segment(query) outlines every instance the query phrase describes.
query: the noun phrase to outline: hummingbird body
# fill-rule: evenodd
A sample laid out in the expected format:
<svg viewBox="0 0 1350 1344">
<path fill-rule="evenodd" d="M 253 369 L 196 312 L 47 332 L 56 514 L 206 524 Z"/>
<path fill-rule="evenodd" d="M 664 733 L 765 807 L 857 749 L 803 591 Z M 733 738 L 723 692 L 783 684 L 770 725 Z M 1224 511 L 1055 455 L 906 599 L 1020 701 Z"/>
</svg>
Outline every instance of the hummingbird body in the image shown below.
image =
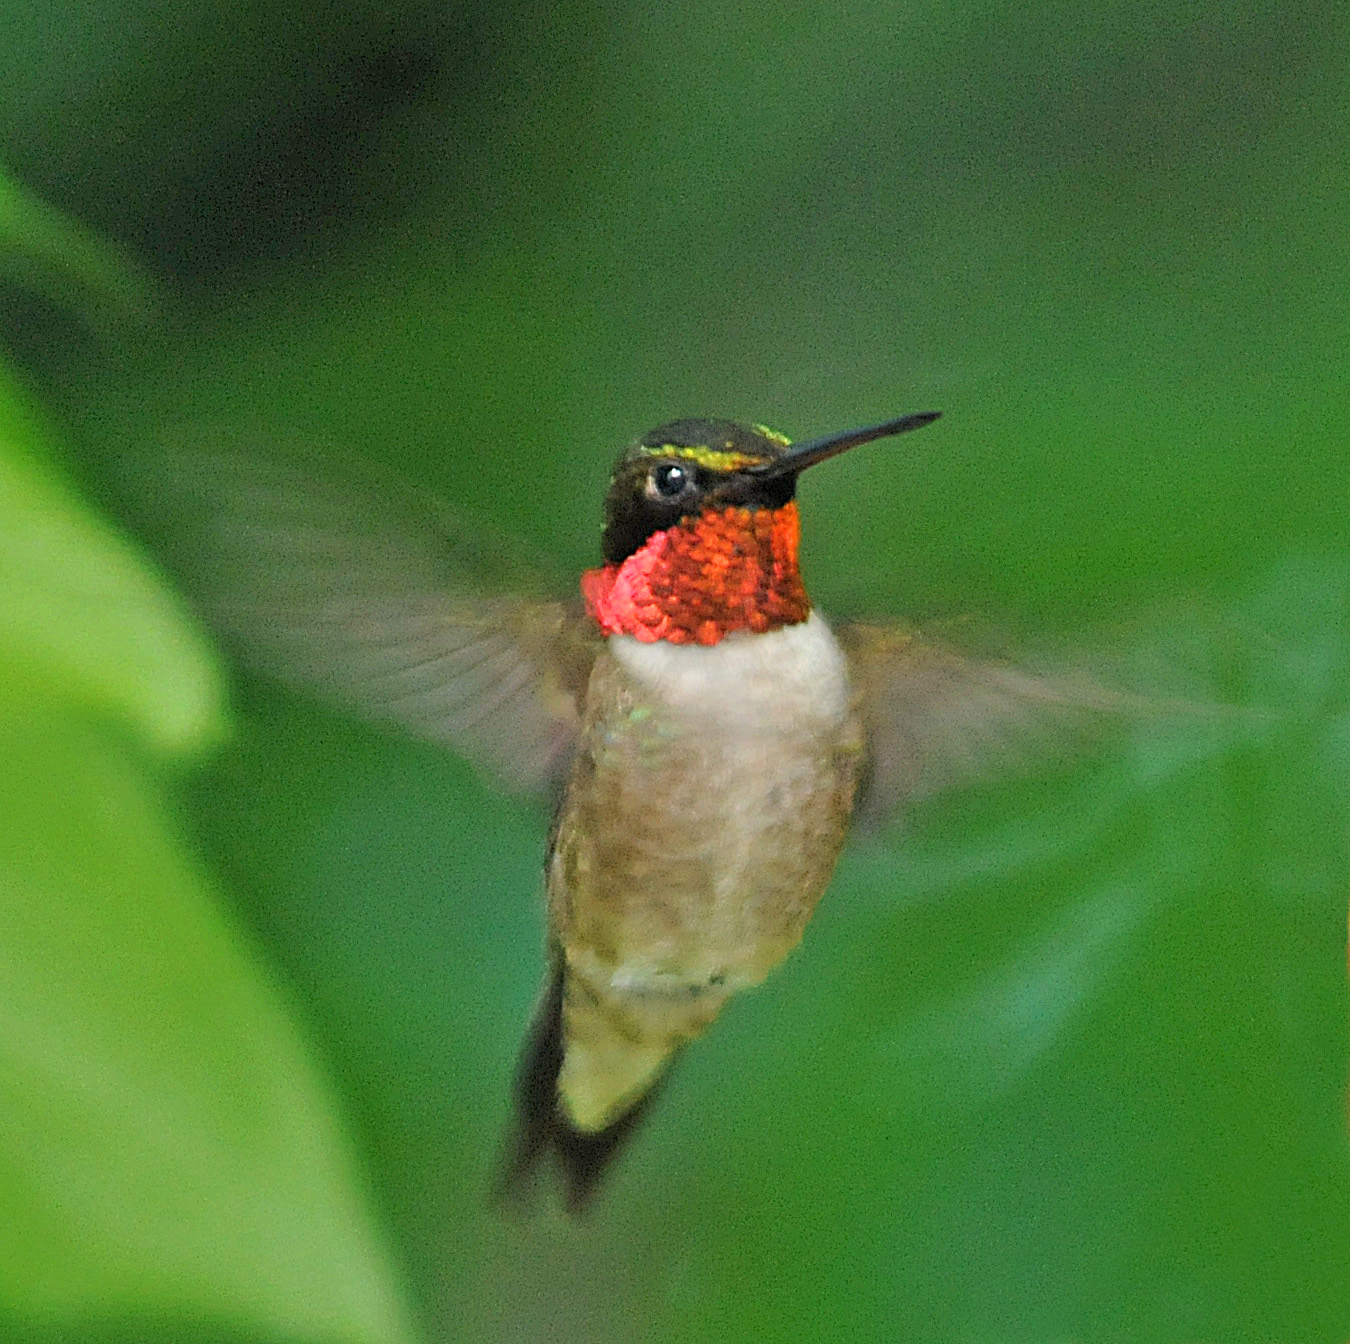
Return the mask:
<svg viewBox="0 0 1350 1344">
<path fill-rule="evenodd" d="M 765 632 L 733 631 L 711 646 L 611 636 L 590 674 L 582 730 L 546 870 L 551 935 L 563 980 L 559 1098 L 566 1120 L 580 1132 L 596 1133 L 613 1124 L 646 1092 L 674 1052 L 709 1026 L 731 994 L 761 981 L 794 947 L 827 884 L 847 832 L 863 747 L 861 724 L 851 703 L 846 661 L 824 620 L 812 613 L 803 622 Z"/>
<path fill-rule="evenodd" d="M 720 420 L 675 420 L 639 438 L 619 456 L 605 500 L 601 565 L 581 576 L 582 604 L 502 592 L 511 552 L 473 569 L 471 531 L 381 482 L 204 441 L 128 465 L 130 486 L 210 618 L 256 669 L 468 755 L 510 787 L 560 792 L 546 865 L 550 976 L 519 1075 L 517 1133 L 505 1176 L 516 1186 L 551 1156 L 560 1162 L 573 1205 L 586 1200 L 675 1053 L 706 1029 L 734 994 L 763 980 L 797 943 L 829 879 L 856 812 L 885 819 L 907 800 L 1003 766 L 1023 742 L 1063 736 L 1064 721 L 1118 706 L 1095 689 L 965 657 L 898 626 L 829 625 L 813 611 L 798 569 L 797 479 L 803 470 L 853 446 L 929 424 L 927 412 L 795 445 L 771 431 Z"/>
</svg>

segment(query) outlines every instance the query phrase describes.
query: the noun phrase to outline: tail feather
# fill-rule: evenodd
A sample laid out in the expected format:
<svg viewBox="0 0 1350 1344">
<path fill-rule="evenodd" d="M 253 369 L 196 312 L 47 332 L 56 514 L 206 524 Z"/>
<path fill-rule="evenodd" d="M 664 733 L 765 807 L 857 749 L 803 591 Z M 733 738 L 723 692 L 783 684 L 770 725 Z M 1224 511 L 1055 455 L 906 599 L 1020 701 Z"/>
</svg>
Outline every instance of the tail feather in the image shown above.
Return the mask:
<svg viewBox="0 0 1350 1344">
<path fill-rule="evenodd" d="M 554 957 L 547 986 L 528 1037 L 516 1081 L 514 1132 L 508 1146 L 498 1189 L 498 1200 L 518 1206 L 529 1202 L 543 1168 L 555 1166 L 563 1181 L 565 1206 L 571 1214 L 583 1211 L 591 1202 L 603 1178 L 648 1109 L 658 1089 L 653 1088 L 606 1128 L 591 1132 L 579 1130 L 568 1121 L 559 1102 L 558 1084 L 565 1057 L 563 1031 L 564 975 L 561 957 Z"/>
</svg>

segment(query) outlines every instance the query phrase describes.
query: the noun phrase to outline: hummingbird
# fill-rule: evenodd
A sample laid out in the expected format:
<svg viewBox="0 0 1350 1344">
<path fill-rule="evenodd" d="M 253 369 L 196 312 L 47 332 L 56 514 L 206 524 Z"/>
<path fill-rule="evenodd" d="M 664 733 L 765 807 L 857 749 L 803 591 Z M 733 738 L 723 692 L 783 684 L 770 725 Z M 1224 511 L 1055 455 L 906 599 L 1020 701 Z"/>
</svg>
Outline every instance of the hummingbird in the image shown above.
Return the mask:
<svg viewBox="0 0 1350 1344">
<path fill-rule="evenodd" d="M 734 996 L 764 980 L 798 944 L 853 826 L 891 816 L 908 800 L 949 786 L 1103 708 L 1100 697 L 1067 681 L 964 655 L 899 624 L 830 623 L 812 604 L 799 569 L 798 483 L 805 471 L 854 447 L 928 426 L 940 413 L 922 412 L 797 443 L 766 427 L 704 417 L 672 420 L 637 438 L 620 452 L 604 498 L 599 564 L 583 573 L 574 596 L 535 595 L 512 589 L 517 547 L 495 556 L 439 507 L 371 473 L 201 438 L 123 473 L 133 495 L 154 502 L 153 529 L 211 623 L 255 670 L 466 755 L 507 787 L 556 799 L 543 870 L 548 929 L 545 989 L 522 1057 L 502 1188 L 519 1191 L 550 1164 L 560 1172 L 569 1208 L 585 1206 L 681 1050 L 707 1030 Z"/>
</svg>

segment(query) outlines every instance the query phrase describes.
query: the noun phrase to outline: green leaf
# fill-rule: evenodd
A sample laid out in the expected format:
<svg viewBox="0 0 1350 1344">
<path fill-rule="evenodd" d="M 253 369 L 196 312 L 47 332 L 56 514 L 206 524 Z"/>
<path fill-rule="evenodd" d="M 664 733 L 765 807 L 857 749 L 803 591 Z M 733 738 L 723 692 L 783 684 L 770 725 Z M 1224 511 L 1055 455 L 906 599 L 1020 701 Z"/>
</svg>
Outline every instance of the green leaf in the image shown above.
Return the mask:
<svg viewBox="0 0 1350 1344">
<path fill-rule="evenodd" d="M 177 601 L 125 539 L 89 510 L 49 463 L 49 441 L 36 410 L 10 374 L 0 365 L 0 576 L 0 687 L 8 700 L 35 694 L 113 715 L 158 749 L 174 752 L 201 747 L 221 732 L 220 677 L 216 665 Z"/>
<path fill-rule="evenodd" d="M 0 277 L 75 311 L 91 328 L 100 329 L 120 320 L 144 323 L 153 317 L 159 302 L 154 280 L 131 255 L 24 189 L 0 168 Z"/>
<path fill-rule="evenodd" d="M 273 1338 L 395 1344 L 410 1337 L 406 1313 L 332 1097 L 283 1000 L 182 846 L 139 746 L 177 752 L 200 747 L 221 731 L 220 685 L 216 666 L 170 594 L 129 545 L 89 511 L 48 463 L 50 447 L 37 411 L 0 368 L 0 929 L 0 1320 L 56 1338 L 122 1323 L 247 1331 Z"/>
<path fill-rule="evenodd" d="M 201 872 L 183 857 L 155 790 L 122 750 L 67 714 L 8 708 L 0 720 L 0 920 L 0 1208 L 0 1303 L 17 1316 L 42 1323 L 139 1316 L 222 1321 L 291 1338 L 386 1344 L 409 1337 L 397 1294 L 331 1099 L 283 1003 L 219 908 Z"/>
</svg>

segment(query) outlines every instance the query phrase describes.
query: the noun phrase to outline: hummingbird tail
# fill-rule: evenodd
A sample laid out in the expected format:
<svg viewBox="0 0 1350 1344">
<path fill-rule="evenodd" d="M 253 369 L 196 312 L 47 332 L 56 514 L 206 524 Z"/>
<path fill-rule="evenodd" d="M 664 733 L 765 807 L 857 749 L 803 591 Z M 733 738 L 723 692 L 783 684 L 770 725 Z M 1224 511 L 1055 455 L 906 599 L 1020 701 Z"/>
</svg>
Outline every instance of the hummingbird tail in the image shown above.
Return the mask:
<svg viewBox="0 0 1350 1344">
<path fill-rule="evenodd" d="M 497 1191 L 497 1202 L 525 1208 L 531 1200 L 543 1167 L 554 1164 L 563 1178 L 565 1204 L 571 1214 L 583 1211 L 594 1196 L 604 1176 L 649 1107 L 657 1089 L 648 1090 L 628 1110 L 600 1130 L 584 1131 L 570 1123 L 560 1105 L 558 1087 L 566 1053 L 563 1030 L 565 975 L 561 957 L 554 956 L 546 988 L 525 1045 L 516 1082 L 514 1131 L 508 1143 Z"/>
</svg>

